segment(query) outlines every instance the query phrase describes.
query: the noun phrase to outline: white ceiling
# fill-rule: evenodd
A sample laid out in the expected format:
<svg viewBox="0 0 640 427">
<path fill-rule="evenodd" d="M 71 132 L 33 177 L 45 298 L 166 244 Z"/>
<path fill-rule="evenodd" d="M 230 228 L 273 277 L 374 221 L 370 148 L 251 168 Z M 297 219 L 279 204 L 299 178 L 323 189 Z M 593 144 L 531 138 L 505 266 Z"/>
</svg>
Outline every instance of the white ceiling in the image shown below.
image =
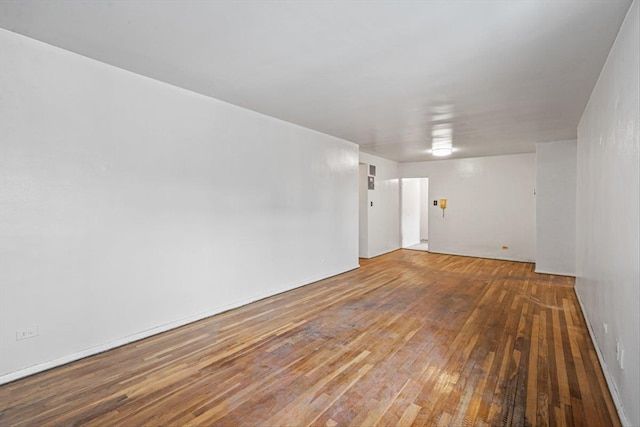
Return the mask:
<svg viewBox="0 0 640 427">
<path fill-rule="evenodd" d="M 429 160 L 431 126 L 445 120 L 453 125 L 454 158 L 535 151 L 534 143 L 575 138 L 578 121 L 631 1 L 610 0 L 432 1 L 380 1 L 376 2 L 148 0 L 111 1 L 101 0 L 0 0 L 0 26 L 116 66 L 360 144 L 362 150 L 399 161 Z"/>
</svg>

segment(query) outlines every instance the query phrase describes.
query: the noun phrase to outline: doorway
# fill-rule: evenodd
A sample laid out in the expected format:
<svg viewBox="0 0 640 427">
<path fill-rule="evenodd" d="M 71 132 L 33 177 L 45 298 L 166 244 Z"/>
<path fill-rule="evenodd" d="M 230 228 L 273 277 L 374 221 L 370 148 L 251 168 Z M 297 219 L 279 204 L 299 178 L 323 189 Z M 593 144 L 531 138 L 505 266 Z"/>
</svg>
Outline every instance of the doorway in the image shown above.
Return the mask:
<svg viewBox="0 0 640 427">
<path fill-rule="evenodd" d="M 402 248 L 415 250 L 428 251 L 428 246 L 429 182 L 429 178 L 403 178 L 401 181 L 401 234 Z"/>
</svg>

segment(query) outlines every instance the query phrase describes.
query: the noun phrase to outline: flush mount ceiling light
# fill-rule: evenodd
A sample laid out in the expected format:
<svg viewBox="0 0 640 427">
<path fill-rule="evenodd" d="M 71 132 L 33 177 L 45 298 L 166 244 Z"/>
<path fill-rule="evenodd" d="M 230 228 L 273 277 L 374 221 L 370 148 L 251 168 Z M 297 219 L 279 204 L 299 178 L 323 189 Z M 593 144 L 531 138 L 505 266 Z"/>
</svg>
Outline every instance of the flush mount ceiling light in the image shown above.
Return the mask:
<svg viewBox="0 0 640 427">
<path fill-rule="evenodd" d="M 452 141 L 453 139 L 453 128 L 451 120 L 453 117 L 453 105 L 442 105 L 434 108 L 431 120 L 431 139 L 432 145 L 431 154 L 440 157 L 451 155 L 453 151 Z"/>
<path fill-rule="evenodd" d="M 450 135 L 446 136 L 440 136 L 432 138 L 432 149 L 431 151 L 432 155 L 440 157 L 445 156 L 452 154 L 453 150 L 452 143 L 452 139 Z"/>
<path fill-rule="evenodd" d="M 437 148 L 432 148 L 431 153 L 435 156 L 441 157 L 450 155 L 453 151 L 453 147 L 441 147 Z"/>
</svg>

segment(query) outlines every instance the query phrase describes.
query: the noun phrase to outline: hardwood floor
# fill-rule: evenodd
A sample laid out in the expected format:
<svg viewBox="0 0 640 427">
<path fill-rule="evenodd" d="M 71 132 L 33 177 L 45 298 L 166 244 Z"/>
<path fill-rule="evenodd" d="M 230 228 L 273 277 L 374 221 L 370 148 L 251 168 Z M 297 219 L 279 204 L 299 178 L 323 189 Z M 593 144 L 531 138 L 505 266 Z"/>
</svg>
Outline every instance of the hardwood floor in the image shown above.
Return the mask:
<svg viewBox="0 0 640 427">
<path fill-rule="evenodd" d="M 574 293 L 572 278 L 534 274 L 532 264 L 432 254 L 418 251 L 401 250 L 370 260 L 362 260 L 360 269 L 242 307 L 178 329 L 0 387 L 0 425 L 129 425 L 329 425 L 454 425 L 590 425 L 599 426 L 620 425 Z"/>
</svg>

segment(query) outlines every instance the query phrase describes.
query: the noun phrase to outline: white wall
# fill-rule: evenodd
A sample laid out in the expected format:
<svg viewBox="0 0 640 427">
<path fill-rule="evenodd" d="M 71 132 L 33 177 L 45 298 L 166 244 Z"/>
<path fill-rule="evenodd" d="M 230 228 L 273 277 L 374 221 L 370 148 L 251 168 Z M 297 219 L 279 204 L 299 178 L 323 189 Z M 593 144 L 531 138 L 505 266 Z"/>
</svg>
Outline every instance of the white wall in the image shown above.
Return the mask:
<svg viewBox="0 0 640 427">
<path fill-rule="evenodd" d="M 428 240 L 428 231 L 429 205 L 430 207 L 429 198 L 429 182 L 428 178 L 421 178 L 420 181 L 420 240 Z"/>
<path fill-rule="evenodd" d="M 368 190 L 368 244 L 367 257 L 371 258 L 400 248 L 400 196 L 398 163 L 360 151 L 360 163 L 376 165 L 375 190 Z"/>
<path fill-rule="evenodd" d="M 359 167 L 359 257 L 364 258 L 368 258 L 368 181 L 368 165 L 364 164 L 360 164 Z"/>
<path fill-rule="evenodd" d="M 574 276 L 575 272 L 576 208 L 576 176 L 577 146 L 575 140 L 536 144 L 536 272 Z"/>
<path fill-rule="evenodd" d="M 0 29 L 0 163 L 2 190 L 0 194 L 0 381 L 5 381 L 282 291 L 351 269 L 358 266 L 358 149 L 356 145 L 118 69 Z M 37 325 L 40 336 L 16 342 L 16 329 Z"/>
<path fill-rule="evenodd" d="M 640 226 L 640 118 L 639 85 L 640 20 L 639 3 L 635 0 L 631 7 L 614 44 L 578 126 L 577 213 L 577 279 L 576 290 L 603 362 L 606 375 L 614 395 L 623 408 L 623 420 L 628 425 L 640 426 Z M 616 358 L 616 342 L 621 342 L 624 350 L 624 370 L 619 367 Z M 604 333 L 603 322 L 608 323 L 608 333 Z"/>
<path fill-rule="evenodd" d="M 449 202 L 443 219 L 441 207 L 430 204 L 429 221 L 429 250 L 433 252 L 533 262 L 535 254 L 535 153 L 514 155 L 404 163 L 400 167 L 402 177 L 429 177 L 430 200 L 446 198 Z M 502 250 L 503 245 L 509 246 L 507 250 Z"/>
<path fill-rule="evenodd" d="M 420 236 L 421 226 L 420 222 L 421 216 L 421 187 L 420 179 L 411 178 L 401 179 L 401 246 L 404 248 L 420 243 Z"/>
</svg>

